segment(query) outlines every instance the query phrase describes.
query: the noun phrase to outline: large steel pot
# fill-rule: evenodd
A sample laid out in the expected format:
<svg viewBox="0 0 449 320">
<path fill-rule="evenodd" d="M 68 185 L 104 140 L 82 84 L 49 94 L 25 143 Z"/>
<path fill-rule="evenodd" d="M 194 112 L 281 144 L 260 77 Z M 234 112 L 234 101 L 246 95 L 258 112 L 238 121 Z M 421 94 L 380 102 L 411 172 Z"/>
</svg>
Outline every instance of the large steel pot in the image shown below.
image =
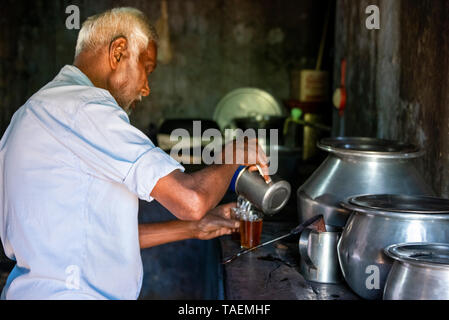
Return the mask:
<svg viewBox="0 0 449 320">
<path fill-rule="evenodd" d="M 349 286 L 360 296 L 367 299 L 381 299 L 386 279 L 392 265 L 393 261 L 384 254 L 384 248 L 393 244 L 412 242 L 433 242 L 444 243 L 449 242 L 449 200 L 422 196 L 386 195 L 370 195 L 364 196 L 352 197 L 341 205 L 352 212 L 337 246 L 339 262 L 344 277 Z"/>
<path fill-rule="evenodd" d="M 449 300 L 449 244 L 425 243 L 408 243 L 389 246 L 385 250 L 386 255 L 395 260 L 387 279 L 383 297 L 386 300 Z"/>
<path fill-rule="evenodd" d="M 321 165 L 305 183 L 297 190 L 298 212 L 300 223 L 317 214 L 323 214 L 328 230 L 344 227 L 349 216 L 349 212 L 338 205 L 350 196 L 362 194 L 385 194 L 424 195 L 433 196 L 434 193 L 415 168 L 412 160 L 424 154 L 412 145 L 403 144 L 393 141 L 368 138 L 353 138 L 341 137 L 322 139 L 318 145 L 320 149 L 327 151 L 329 155 Z"/>
</svg>

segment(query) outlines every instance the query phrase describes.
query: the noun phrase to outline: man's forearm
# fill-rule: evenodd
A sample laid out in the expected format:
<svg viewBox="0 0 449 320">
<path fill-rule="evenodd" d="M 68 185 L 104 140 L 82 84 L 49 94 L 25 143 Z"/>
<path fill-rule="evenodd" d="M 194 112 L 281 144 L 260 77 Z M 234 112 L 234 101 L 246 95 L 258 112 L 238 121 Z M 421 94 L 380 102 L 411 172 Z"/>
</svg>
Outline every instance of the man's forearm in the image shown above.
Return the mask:
<svg viewBox="0 0 449 320">
<path fill-rule="evenodd" d="M 229 162 L 228 155 L 234 157 L 231 162 L 235 164 L 217 165 L 212 165 L 202 170 L 189 174 L 176 170 L 164 177 L 160 178 L 152 190 L 150 196 L 157 200 L 166 208 L 181 220 L 199 220 L 203 218 L 206 213 L 217 205 L 226 193 L 233 175 L 238 168 L 240 164 L 250 166 L 250 170 L 258 170 L 255 164 L 259 165 L 266 179 L 269 180 L 266 156 L 260 148 L 257 143 L 240 143 L 238 144 L 234 142 L 225 145 L 222 151 L 219 155 L 224 163 Z M 250 155 L 257 156 L 256 161 L 252 161 Z M 245 156 L 243 160 L 236 156 L 242 154 Z"/>
<path fill-rule="evenodd" d="M 194 238 L 196 237 L 195 231 L 193 227 L 195 222 L 187 221 L 181 221 L 177 220 L 168 222 L 145 224 L 141 224 L 138 226 L 139 230 L 139 242 L 142 249 L 164 244 L 166 243 L 184 240 Z"/>
<path fill-rule="evenodd" d="M 213 165 L 193 173 L 183 173 L 178 170 L 172 172 L 159 180 L 150 195 L 178 218 L 182 220 L 200 220 L 210 210 L 216 207 L 226 192 L 232 177 L 239 165 Z"/>
<path fill-rule="evenodd" d="M 196 190 L 200 192 L 203 196 L 207 210 L 211 209 L 218 205 L 221 200 L 229 187 L 229 184 L 236 170 L 238 169 L 239 165 L 232 164 L 230 165 L 212 165 L 201 170 L 195 172 L 191 174 L 195 182 L 195 186 Z"/>
<path fill-rule="evenodd" d="M 191 239 L 209 240 L 224 235 L 229 234 L 237 229 L 240 224 L 237 220 L 230 219 L 231 215 L 230 210 L 236 203 L 229 203 L 215 208 L 199 221 L 182 221 L 178 220 L 166 222 L 146 224 L 139 225 L 139 240 L 141 248 L 146 248 L 177 241 Z"/>
</svg>

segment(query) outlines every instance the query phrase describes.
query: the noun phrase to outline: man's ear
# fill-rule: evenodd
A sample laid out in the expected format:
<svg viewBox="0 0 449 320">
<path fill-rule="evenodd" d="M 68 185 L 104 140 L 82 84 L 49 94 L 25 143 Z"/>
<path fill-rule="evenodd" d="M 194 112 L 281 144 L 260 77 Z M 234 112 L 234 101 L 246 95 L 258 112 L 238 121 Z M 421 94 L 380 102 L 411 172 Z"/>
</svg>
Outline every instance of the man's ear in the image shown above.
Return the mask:
<svg viewBox="0 0 449 320">
<path fill-rule="evenodd" d="M 122 36 L 120 36 L 112 41 L 110 44 L 109 49 L 109 61 L 111 69 L 115 70 L 122 59 L 128 55 L 128 42 L 126 38 Z"/>
</svg>

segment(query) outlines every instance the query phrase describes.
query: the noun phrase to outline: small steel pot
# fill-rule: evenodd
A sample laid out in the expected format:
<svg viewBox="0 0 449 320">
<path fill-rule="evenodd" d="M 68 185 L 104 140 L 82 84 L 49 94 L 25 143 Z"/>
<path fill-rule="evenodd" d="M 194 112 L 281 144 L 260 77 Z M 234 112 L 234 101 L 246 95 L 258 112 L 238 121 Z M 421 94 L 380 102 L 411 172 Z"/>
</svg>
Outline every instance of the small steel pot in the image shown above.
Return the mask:
<svg viewBox="0 0 449 320">
<path fill-rule="evenodd" d="M 300 272 L 306 280 L 314 282 L 330 284 L 340 283 L 343 279 L 341 273 L 337 255 L 337 243 L 340 236 L 341 232 L 318 232 L 315 230 L 308 228 L 301 233 L 299 241 L 299 251 L 301 256 L 300 261 Z"/>
<path fill-rule="evenodd" d="M 385 254 L 395 260 L 386 282 L 383 298 L 386 300 L 449 300 L 449 244 L 427 243 L 406 243 L 389 246 L 385 250 Z"/>
<path fill-rule="evenodd" d="M 437 198 L 420 196 L 386 195 L 370 195 L 351 198 L 341 205 L 352 212 L 337 246 L 339 261 L 344 278 L 353 291 L 363 298 L 370 299 L 381 299 L 386 279 L 393 263 L 391 259 L 384 254 L 384 248 L 393 244 L 409 242 L 431 242 L 444 243 L 449 242 L 449 200 Z"/>
</svg>

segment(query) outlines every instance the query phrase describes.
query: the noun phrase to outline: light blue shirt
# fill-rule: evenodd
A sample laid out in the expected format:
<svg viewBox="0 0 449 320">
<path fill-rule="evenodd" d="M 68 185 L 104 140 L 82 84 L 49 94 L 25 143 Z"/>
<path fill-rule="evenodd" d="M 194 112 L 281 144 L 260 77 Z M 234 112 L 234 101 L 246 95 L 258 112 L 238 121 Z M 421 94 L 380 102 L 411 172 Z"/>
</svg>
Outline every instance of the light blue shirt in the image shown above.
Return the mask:
<svg viewBox="0 0 449 320">
<path fill-rule="evenodd" d="M 15 113 L 8 128 L 0 141 L 0 235 L 6 255 L 17 262 L 7 281 L 1 297 L 8 299 L 136 299 L 140 291 L 143 276 L 138 235 L 138 198 L 152 202 L 150 194 L 158 179 L 177 169 L 184 171 L 183 167 L 149 140 L 147 136 L 130 124 L 127 115 L 107 90 L 94 87 L 90 80 L 75 66 L 64 66 L 56 78 L 35 94 Z"/>
</svg>

